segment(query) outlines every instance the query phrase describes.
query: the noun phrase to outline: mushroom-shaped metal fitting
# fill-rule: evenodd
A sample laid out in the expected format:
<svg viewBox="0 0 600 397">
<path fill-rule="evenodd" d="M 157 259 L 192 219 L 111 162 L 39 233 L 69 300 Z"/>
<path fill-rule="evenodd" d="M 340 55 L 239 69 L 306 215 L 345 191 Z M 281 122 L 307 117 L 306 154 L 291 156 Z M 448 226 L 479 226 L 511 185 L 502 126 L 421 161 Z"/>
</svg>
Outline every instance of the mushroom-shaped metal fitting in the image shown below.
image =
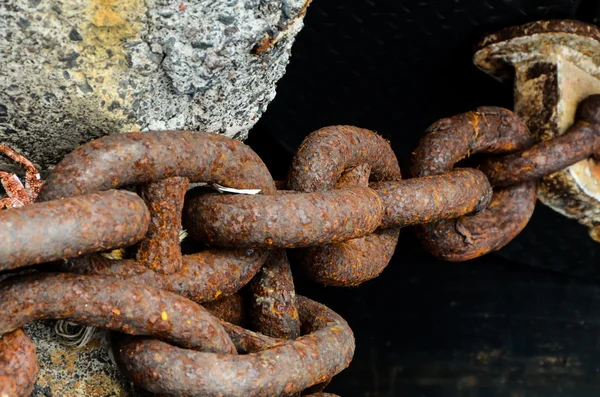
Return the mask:
<svg viewBox="0 0 600 397">
<path fill-rule="evenodd" d="M 507 28 L 484 38 L 478 45 L 473 61 L 480 69 L 502 81 L 514 78 L 515 112 L 524 119 L 527 125 L 538 141 L 543 141 L 565 134 L 575 121 L 577 110 L 581 102 L 591 95 L 600 93 L 600 30 L 595 26 L 572 20 L 548 20 Z M 600 242 L 600 165 L 594 158 L 590 157 L 560 171 L 543 178 L 539 184 L 538 196 L 543 203 L 556 211 L 589 227 L 591 237 Z"/>
</svg>

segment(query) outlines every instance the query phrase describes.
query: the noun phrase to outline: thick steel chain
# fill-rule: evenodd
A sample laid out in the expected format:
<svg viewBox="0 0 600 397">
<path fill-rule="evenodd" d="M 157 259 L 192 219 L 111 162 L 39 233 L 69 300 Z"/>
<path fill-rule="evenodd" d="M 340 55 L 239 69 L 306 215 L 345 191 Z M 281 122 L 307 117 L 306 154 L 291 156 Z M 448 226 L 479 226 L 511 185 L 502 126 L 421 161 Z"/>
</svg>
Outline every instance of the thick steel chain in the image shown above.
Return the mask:
<svg viewBox="0 0 600 397">
<path fill-rule="evenodd" d="M 0 396 L 27 396 L 31 392 L 37 371 L 36 351 L 20 327 L 37 319 L 63 319 L 120 332 L 115 348 L 121 367 L 137 386 L 161 395 L 225 395 L 229 396 L 328 395 L 321 392 L 331 379 L 349 365 L 354 353 L 354 337 L 346 321 L 325 306 L 295 294 L 288 253 L 293 253 L 300 268 L 316 282 L 337 286 L 355 286 L 380 275 L 392 258 L 401 228 L 413 225 L 424 246 L 434 255 L 450 261 L 467 260 L 504 247 L 527 225 L 536 201 L 536 179 L 600 152 L 600 96 L 592 96 L 581 104 L 577 122 L 566 135 L 535 145 L 525 123 L 510 110 L 487 107 L 439 121 L 430 127 L 413 154 L 411 178 L 404 179 L 389 143 L 372 131 L 349 126 L 332 126 L 314 132 L 306 138 L 293 160 L 285 189 L 279 189 L 259 157 L 245 144 L 219 135 L 178 131 L 135 133 L 108 136 L 82 146 L 61 160 L 45 182 L 36 203 L 0 212 L 0 270 L 6 271 L 44 263 L 40 272 L 12 277 L 0 284 L 0 298 L 6 315 L 0 320 Z M 208 248 L 193 254 L 182 255 L 179 234 L 182 227 Z M 200 182 L 242 189 L 260 189 L 260 195 L 224 194 L 189 185 Z M 134 256 L 113 260 L 99 253 L 137 245 Z M 488 156 L 472 168 L 452 168 L 473 154 Z"/>
</svg>

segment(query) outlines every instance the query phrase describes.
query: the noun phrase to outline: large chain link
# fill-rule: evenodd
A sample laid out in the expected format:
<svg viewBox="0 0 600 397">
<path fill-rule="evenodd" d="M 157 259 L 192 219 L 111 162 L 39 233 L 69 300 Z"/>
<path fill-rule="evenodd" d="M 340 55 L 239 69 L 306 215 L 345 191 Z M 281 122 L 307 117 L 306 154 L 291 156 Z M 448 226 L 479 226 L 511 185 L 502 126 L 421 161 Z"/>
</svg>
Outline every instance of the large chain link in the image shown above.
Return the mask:
<svg viewBox="0 0 600 397">
<path fill-rule="evenodd" d="M 35 204 L 0 212 L 0 271 L 40 264 L 49 271 L 12 277 L 0 285 L 0 298 L 5 314 L 0 321 L 0 395 L 28 396 L 38 371 L 34 347 L 19 327 L 37 319 L 61 319 L 121 332 L 115 340 L 115 352 L 123 370 L 137 386 L 161 395 L 241 396 L 319 395 L 332 378 L 348 366 L 355 350 L 353 334 L 347 323 L 329 308 L 295 293 L 289 254 L 294 254 L 300 269 L 316 282 L 336 286 L 355 286 L 380 275 L 391 259 L 402 227 L 413 226 L 425 248 L 435 256 L 452 261 L 468 260 L 502 248 L 528 224 L 536 201 L 536 180 L 600 151 L 600 96 L 592 96 L 580 106 L 579 120 L 566 135 L 535 145 L 524 122 L 509 110 L 488 107 L 441 120 L 431 126 L 413 154 L 411 178 L 403 179 L 390 143 L 372 131 L 349 126 L 332 126 L 314 132 L 306 138 L 293 160 L 288 179 L 280 190 L 260 158 L 245 144 L 219 135 L 181 131 L 134 133 L 108 136 L 82 146 L 64 158 L 49 175 Z M 225 194 L 189 185 L 202 182 L 240 189 L 260 189 L 260 194 Z M 182 227 L 207 249 L 182 255 L 179 233 Z M 134 252 L 124 259 L 110 259 L 102 252 L 134 246 Z M 453 168 L 474 154 L 488 156 L 471 167 Z"/>
</svg>

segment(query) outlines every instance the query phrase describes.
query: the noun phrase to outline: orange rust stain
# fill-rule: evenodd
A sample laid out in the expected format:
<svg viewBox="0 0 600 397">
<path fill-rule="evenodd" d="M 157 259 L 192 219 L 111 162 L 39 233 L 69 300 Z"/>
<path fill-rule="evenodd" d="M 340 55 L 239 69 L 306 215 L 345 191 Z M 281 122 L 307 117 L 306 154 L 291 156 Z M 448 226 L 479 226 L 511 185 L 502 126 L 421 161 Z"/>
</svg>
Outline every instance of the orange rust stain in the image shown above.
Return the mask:
<svg viewBox="0 0 600 397">
<path fill-rule="evenodd" d="M 265 52 L 275 45 L 283 36 L 286 31 L 299 19 L 305 16 L 308 8 L 312 1 L 313 0 L 306 0 L 303 6 L 297 15 L 290 20 L 285 27 L 278 32 L 273 38 L 269 34 L 265 34 L 265 38 L 259 41 L 258 45 L 253 48 L 253 53 L 259 55 Z"/>
</svg>

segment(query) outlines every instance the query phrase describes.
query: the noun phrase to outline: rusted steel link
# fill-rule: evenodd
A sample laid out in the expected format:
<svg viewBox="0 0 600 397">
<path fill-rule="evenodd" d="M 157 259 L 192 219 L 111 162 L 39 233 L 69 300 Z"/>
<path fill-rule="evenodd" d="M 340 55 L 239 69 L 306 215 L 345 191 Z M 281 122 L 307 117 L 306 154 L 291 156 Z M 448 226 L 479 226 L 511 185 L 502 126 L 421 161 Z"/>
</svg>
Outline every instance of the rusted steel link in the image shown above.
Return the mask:
<svg viewBox="0 0 600 397">
<path fill-rule="evenodd" d="M 182 265 L 182 258 L 180 244 L 181 215 L 186 191 L 189 185 L 187 178 L 173 177 L 157 182 L 146 185 L 141 188 L 141 196 L 145 201 L 151 213 L 151 220 L 146 238 L 141 242 L 136 255 L 137 260 L 142 264 L 158 273 L 167 274 L 178 272 Z"/>
<path fill-rule="evenodd" d="M 279 346 L 288 342 L 287 340 L 270 337 L 260 333 L 251 331 L 236 325 L 223 321 L 222 320 L 222 325 L 233 342 L 238 352 L 242 354 L 253 353 Z"/>
<path fill-rule="evenodd" d="M 592 108 L 600 108 L 600 96 L 594 96 L 582 102 L 580 114 L 589 120 L 580 120 L 563 135 L 539 143 L 527 150 L 505 156 L 501 158 L 490 158 L 485 160 L 480 167 L 494 186 L 506 186 L 525 181 L 532 181 L 554 173 L 600 152 L 600 121 Z"/>
<path fill-rule="evenodd" d="M 150 218 L 149 212 L 142 199 L 129 191 L 112 191 L 90 194 L 84 196 L 33 204 L 20 208 L 0 211 L 0 271 L 67 258 L 89 253 L 129 246 L 141 240 L 147 231 Z"/>
<path fill-rule="evenodd" d="M 530 147 L 533 143 L 533 138 L 524 122 L 514 113 L 506 109 L 494 107 L 481 107 L 474 111 L 468 112 L 439 120 L 429 127 L 412 154 L 411 169 L 412 177 L 419 177 L 442 174 L 449 171 L 458 162 L 476 153 L 493 154 L 504 154 L 518 151 Z"/>
<path fill-rule="evenodd" d="M 290 267 L 286 253 L 284 249 L 278 249 L 269 253 L 269 257 L 257 275 L 249 284 L 249 290 L 252 295 L 251 304 L 253 329 L 267 336 L 285 339 L 295 339 L 300 336 L 300 322 L 297 309 L 294 284 Z"/>
<path fill-rule="evenodd" d="M 34 386 L 38 370 L 37 358 L 34 344 L 21 328 L 6 334 L 0 340 L 0 397 L 29 397 L 33 391 Z"/>
<path fill-rule="evenodd" d="M 253 332 L 235 325 L 229 323 L 223 322 L 223 325 L 226 331 L 234 343 L 238 352 L 244 354 L 257 352 L 281 345 L 287 342 L 283 339 L 272 338 L 259 333 Z M 331 379 L 328 380 L 310 387 L 303 391 L 301 395 L 306 395 L 323 391 L 325 387 L 329 384 Z"/>
<path fill-rule="evenodd" d="M 222 353 L 235 353 L 235 347 L 218 320 L 199 305 L 178 295 L 165 291 L 107 277 L 77 275 L 60 273 L 47 273 L 30 275 L 7 280 L 0 287 L 0 301 L 3 302 L 4 316 L 0 317 L 0 334 L 3 335 L 33 321 L 41 319 L 60 319 L 69 320 L 82 325 L 95 326 L 122 332 L 127 334 L 148 335 L 165 340 L 182 347 Z"/>
<path fill-rule="evenodd" d="M 129 376 L 138 386 L 155 393 L 170 396 L 198 396 L 217 395 L 259 397 L 293 394 L 333 377 L 348 366 L 354 354 L 355 345 L 352 331 L 341 317 L 322 305 L 303 297 L 298 296 L 300 318 L 306 335 L 297 339 L 269 349 L 245 355 L 220 355 L 181 349 L 160 341 L 143 338 L 126 338 L 120 341 L 118 349 L 120 359 Z"/>
<path fill-rule="evenodd" d="M 246 326 L 248 320 L 248 316 L 243 297 L 240 293 L 235 293 L 237 294 L 230 295 L 214 301 L 204 303 L 201 305 L 214 316 L 223 321 L 235 325 L 242 326 Z"/>
<path fill-rule="evenodd" d="M 79 147 L 64 158 L 50 173 L 38 198 L 39 202 L 126 186 L 153 182 L 175 176 L 186 177 L 192 182 L 218 183 L 224 186 L 239 188 L 260 188 L 264 194 L 275 194 L 275 185 L 270 174 L 261 159 L 248 146 L 237 140 L 214 134 L 185 131 L 155 131 L 146 133 L 136 132 L 106 136 Z"/>
<path fill-rule="evenodd" d="M 368 180 L 401 180 L 401 173 L 397 160 L 389 143 L 372 131 L 346 126 L 334 126 L 315 131 L 306 138 L 293 160 L 288 183 L 289 187 L 306 192 L 354 186 L 368 186 Z M 376 277 L 387 267 L 395 250 L 399 235 L 399 228 L 387 230 L 377 230 L 372 234 L 320 247 L 311 247 L 298 252 L 305 271 L 314 281 L 333 286 L 354 286 Z"/>
<path fill-rule="evenodd" d="M 293 160 L 288 180 L 288 189 L 293 190 L 307 192 L 321 191 L 334 189 L 339 178 L 345 171 L 359 165 L 367 163 L 371 166 L 370 181 L 396 180 L 401 178 L 400 169 L 394 152 L 388 142 L 382 137 L 371 131 L 351 126 L 330 126 L 318 130 L 310 134 L 300 146 Z"/>
<path fill-rule="evenodd" d="M 492 189 L 487 179 L 483 173 L 474 169 L 455 169 L 447 173 L 440 175 L 408 179 L 392 182 L 379 182 L 371 183 L 370 187 L 378 192 L 385 208 L 381 228 L 387 228 L 397 226 L 403 227 L 455 218 L 468 214 L 477 213 L 483 210 L 489 205 L 492 195 Z"/>
<path fill-rule="evenodd" d="M 313 281 L 332 286 L 355 286 L 379 276 L 386 267 L 391 259 L 398 241 L 400 231 L 399 227 L 385 230 L 379 229 L 361 238 L 351 239 L 342 242 L 320 246 L 312 247 L 297 251 L 298 260 L 305 272 Z M 336 188 L 359 185 L 368 186 L 371 165 L 366 164 L 355 167 L 341 175 L 337 183 Z"/>
<path fill-rule="evenodd" d="M 413 154 L 412 165 L 413 176 L 418 177 L 442 174 L 451 170 L 455 163 L 475 153 L 496 154 L 504 154 L 528 148 L 532 143 L 532 137 L 523 121 L 513 113 L 505 109 L 491 107 L 487 107 L 438 121 L 430 127 Z M 439 221 L 415 227 L 415 231 L 426 248 L 434 255 L 449 261 L 462 261 L 471 259 L 501 248 L 513 239 L 527 224 L 532 214 L 536 198 L 536 184 L 531 181 L 507 188 L 496 190 L 488 207 L 476 215 L 466 216 L 456 219 Z"/>
<path fill-rule="evenodd" d="M 371 169 L 370 164 L 366 163 L 350 169 L 345 172 L 341 175 L 337 181 L 335 188 L 349 187 L 356 186 L 369 186 L 369 180 Z"/>
<path fill-rule="evenodd" d="M 297 253 L 297 259 L 308 276 L 314 281 L 331 286 L 355 286 L 379 276 L 389 263 L 393 255 L 399 236 L 399 228 L 379 230 L 364 237 L 345 241 L 339 243 L 307 248 Z"/>
<path fill-rule="evenodd" d="M 501 248 L 507 244 L 522 231 L 534 210 L 536 199 L 536 182 L 526 182 L 496 191 L 489 206 L 479 214 L 474 216 L 464 216 L 459 218 L 418 226 L 417 233 L 424 247 L 434 255 L 449 261 L 462 261 L 477 257 Z"/>
<path fill-rule="evenodd" d="M 576 124 L 565 134 L 546 141 L 541 142 L 530 149 L 499 158 L 490 158 L 485 160 L 478 169 L 483 171 L 494 186 L 507 186 L 525 181 L 531 181 L 536 180 L 544 176 L 552 174 L 591 156 L 600 149 L 600 126 L 592 125 L 581 121 Z"/>
<path fill-rule="evenodd" d="M 311 246 L 330 242 L 341 241 L 366 235 L 376 229 L 381 221 L 383 210 L 379 196 L 370 188 L 356 187 L 315 193 L 296 193 L 276 195 L 237 195 L 197 194 L 189 193 L 184 206 L 184 227 L 194 238 L 207 243 L 225 247 L 286 248 Z"/>
<path fill-rule="evenodd" d="M 203 303 L 236 293 L 254 277 L 264 263 L 267 257 L 266 252 L 250 249 L 212 249 L 193 254 L 183 256 L 183 264 L 179 272 L 167 275 L 160 274 L 148 268 L 133 260 L 111 260 L 98 255 L 76 258 L 61 266 L 61 270 L 74 273 L 113 277 L 124 280 L 134 284 L 140 284 L 155 288 L 160 288 L 178 294 L 198 303 Z"/>
</svg>

